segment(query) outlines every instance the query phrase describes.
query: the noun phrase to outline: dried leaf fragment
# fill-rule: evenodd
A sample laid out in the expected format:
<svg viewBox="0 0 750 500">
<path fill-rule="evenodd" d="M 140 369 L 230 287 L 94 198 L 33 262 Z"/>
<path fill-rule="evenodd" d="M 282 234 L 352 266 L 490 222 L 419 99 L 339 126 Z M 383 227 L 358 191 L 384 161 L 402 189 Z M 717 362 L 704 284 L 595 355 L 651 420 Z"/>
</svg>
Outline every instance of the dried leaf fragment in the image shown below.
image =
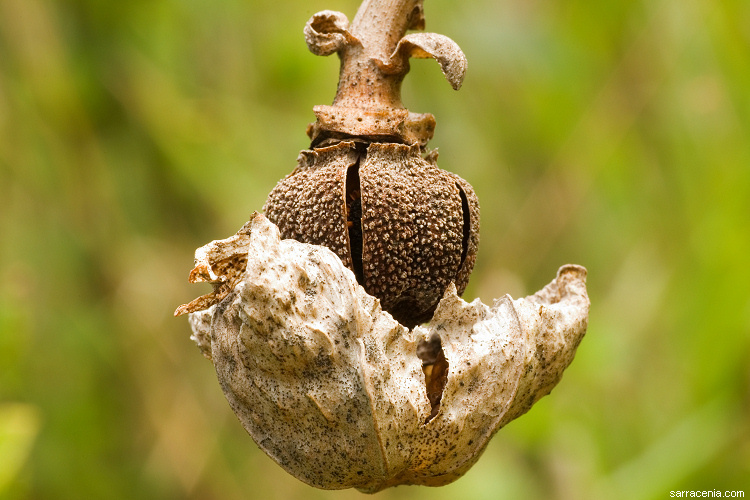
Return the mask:
<svg viewBox="0 0 750 500">
<path fill-rule="evenodd" d="M 222 301 L 190 316 L 195 340 L 214 363 L 222 389 L 237 417 L 262 450 L 293 475 L 317 488 L 336 489 L 354 487 L 369 493 L 400 484 L 444 485 L 458 478 L 473 465 L 494 433 L 555 387 L 586 331 L 589 303 L 585 288 L 586 270 L 579 266 L 562 266 L 555 280 L 535 295 L 514 301 L 506 295 L 489 307 L 476 300 L 468 304 L 457 296 L 455 286 L 450 285 L 429 324 L 409 330 L 381 309 L 379 301 L 365 292 L 352 273 L 333 252 L 324 247 L 280 239 L 278 229 L 262 215 L 254 215 L 248 237 L 232 241 L 246 243 L 247 266 L 240 280 Z"/>
</svg>

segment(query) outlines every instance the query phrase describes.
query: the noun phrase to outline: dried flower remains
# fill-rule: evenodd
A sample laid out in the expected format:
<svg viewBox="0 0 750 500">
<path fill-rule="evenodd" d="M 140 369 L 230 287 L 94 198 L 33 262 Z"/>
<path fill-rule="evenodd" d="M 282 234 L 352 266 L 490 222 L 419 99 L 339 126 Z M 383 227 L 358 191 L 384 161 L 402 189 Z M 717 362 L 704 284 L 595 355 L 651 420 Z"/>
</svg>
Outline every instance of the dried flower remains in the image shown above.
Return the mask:
<svg viewBox="0 0 750 500">
<path fill-rule="evenodd" d="M 476 461 L 496 430 L 526 411 L 557 384 L 586 331 L 589 305 L 584 267 L 568 265 L 541 292 L 517 301 L 505 295 L 491 306 L 460 300 L 473 268 L 479 243 L 479 202 L 469 182 L 436 166 L 437 154 L 426 149 L 436 124 L 433 115 L 412 113 L 401 104 L 400 87 L 412 56 L 436 58 L 452 87 L 459 89 L 466 69 L 466 57 L 451 39 L 434 33 L 406 33 L 407 29 L 424 29 L 422 0 L 364 0 L 352 24 L 340 12 L 324 11 L 314 15 L 304 28 L 308 48 L 317 55 L 338 54 L 341 61 L 340 83 L 332 106 L 315 106 L 316 122 L 308 127 L 311 148 L 300 153 L 296 168 L 276 185 L 265 202 L 264 214 L 255 214 L 234 236 L 199 247 L 189 281 L 213 283 L 214 291 L 178 308 L 175 315 L 189 313 L 194 342 L 214 365 L 223 392 L 245 429 L 265 452 L 291 474 L 310 485 L 326 489 L 355 488 L 372 493 L 398 484 L 444 485 L 462 476 Z"/>
<path fill-rule="evenodd" d="M 589 304 L 585 286 L 586 270 L 579 266 L 563 266 L 549 286 L 531 296 L 516 301 L 505 295 L 489 307 L 476 300 L 469 304 L 458 298 L 454 284 L 449 286 L 429 324 L 409 330 L 383 311 L 378 300 L 365 292 L 352 273 L 329 248 L 280 238 L 278 228 L 258 213 L 234 237 L 209 243 L 196 252 L 195 279 L 216 283 L 221 300 L 208 296 L 200 304 L 216 303 L 189 316 L 195 342 L 213 363 L 224 394 L 244 427 L 262 450 L 295 477 L 311 485 L 327 489 L 356 488 L 369 493 L 400 484 L 443 485 L 458 479 L 473 465 L 496 431 L 522 414 L 558 383 L 586 330 Z M 235 283 L 225 295 L 223 283 Z"/>
</svg>

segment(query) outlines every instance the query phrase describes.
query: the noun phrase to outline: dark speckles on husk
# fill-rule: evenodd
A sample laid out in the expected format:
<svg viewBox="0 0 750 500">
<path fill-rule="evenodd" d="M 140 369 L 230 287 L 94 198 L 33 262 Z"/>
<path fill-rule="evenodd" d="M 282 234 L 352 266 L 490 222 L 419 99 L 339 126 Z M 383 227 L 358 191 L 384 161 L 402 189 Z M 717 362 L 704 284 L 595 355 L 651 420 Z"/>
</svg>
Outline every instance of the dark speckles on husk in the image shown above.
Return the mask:
<svg viewBox="0 0 750 500">
<path fill-rule="evenodd" d="M 422 157 L 420 147 L 393 143 L 368 143 L 345 141 L 334 145 L 302 152 L 297 169 L 277 184 L 269 196 L 264 209 L 268 218 L 279 227 L 282 237 L 330 247 L 354 273 L 367 292 L 381 300 L 382 307 L 408 328 L 430 319 L 448 284 L 455 282 L 459 295 L 465 289 L 475 258 L 478 241 L 479 208 L 477 199 L 470 185 L 458 176 L 440 169 Z"/>
<path fill-rule="evenodd" d="M 273 189 L 264 207 L 267 217 L 279 227 L 282 237 L 331 248 L 351 270 L 367 292 L 381 300 L 382 307 L 408 328 L 430 319 L 449 284 L 455 282 L 459 295 L 464 291 L 474 264 L 479 238 L 479 204 L 472 188 L 464 179 L 436 167 L 437 154 L 425 154 L 425 146 L 435 130 L 434 116 L 409 112 L 401 103 L 400 84 L 409 69 L 409 57 L 434 57 L 440 64 L 444 74 L 454 88 L 459 89 L 466 69 L 466 59 L 456 44 L 447 37 L 432 33 L 403 34 L 410 28 L 422 29 L 424 24 L 421 0 L 366 0 L 351 25 L 343 14 L 326 10 L 313 16 L 304 30 L 309 49 L 317 55 L 339 54 L 341 65 L 339 87 L 332 106 L 315 106 L 317 121 L 308 128 L 312 148 L 300 154 L 297 168 Z"/>
</svg>

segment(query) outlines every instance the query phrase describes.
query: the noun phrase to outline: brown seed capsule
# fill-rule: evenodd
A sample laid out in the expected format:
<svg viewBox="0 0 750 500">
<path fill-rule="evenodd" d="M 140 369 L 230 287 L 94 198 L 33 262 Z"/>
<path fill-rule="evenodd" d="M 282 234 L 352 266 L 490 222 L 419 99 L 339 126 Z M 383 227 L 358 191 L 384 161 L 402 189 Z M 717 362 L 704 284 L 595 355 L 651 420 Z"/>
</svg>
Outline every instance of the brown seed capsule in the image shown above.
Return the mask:
<svg viewBox="0 0 750 500">
<path fill-rule="evenodd" d="M 317 121 L 308 128 L 313 148 L 300 154 L 297 168 L 274 188 L 264 207 L 267 217 L 279 227 L 282 237 L 330 247 L 351 270 L 367 292 L 381 300 L 382 307 L 408 328 L 430 319 L 447 286 L 454 281 L 459 294 L 463 292 L 474 264 L 479 236 L 479 205 L 472 188 L 464 179 L 436 167 L 434 153 L 422 158 L 422 151 L 434 132 L 435 122 L 433 115 L 412 113 L 402 105 L 399 86 L 409 69 L 409 58 L 435 58 L 454 90 L 460 88 L 467 66 L 465 57 L 453 40 L 437 33 L 404 33 L 409 29 L 424 29 L 422 0 L 405 0 L 397 2 L 364 1 L 351 25 L 343 13 L 325 10 L 312 16 L 304 30 L 309 50 L 318 55 L 338 54 L 341 62 L 339 85 L 332 106 L 315 106 Z"/>
<path fill-rule="evenodd" d="M 458 176 L 440 169 L 433 162 L 422 158 L 419 147 L 393 143 L 372 143 L 350 141 L 302 152 L 297 168 L 277 185 L 269 195 L 264 210 L 268 218 L 279 227 L 282 237 L 326 246 L 333 250 L 352 271 L 365 290 L 381 300 L 382 307 L 408 328 L 430 319 L 438 302 L 451 282 L 455 282 L 459 294 L 463 292 L 474 264 L 479 238 L 479 205 L 471 185 Z"/>
</svg>

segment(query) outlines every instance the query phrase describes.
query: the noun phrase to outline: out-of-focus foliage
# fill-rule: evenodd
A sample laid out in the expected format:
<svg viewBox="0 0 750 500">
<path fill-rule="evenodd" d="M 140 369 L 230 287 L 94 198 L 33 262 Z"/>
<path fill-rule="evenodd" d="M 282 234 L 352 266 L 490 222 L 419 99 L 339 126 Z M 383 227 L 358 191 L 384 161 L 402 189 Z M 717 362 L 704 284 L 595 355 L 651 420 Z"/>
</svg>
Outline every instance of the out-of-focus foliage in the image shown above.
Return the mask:
<svg viewBox="0 0 750 500">
<path fill-rule="evenodd" d="M 747 0 L 478 0 L 474 1 L 426 0 L 427 29 L 450 36 L 465 50 L 470 66 L 462 91 L 453 93 L 432 61 L 415 61 L 404 85 L 404 102 L 414 111 L 435 113 L 439 124 L 431 147 L 441 147 L 440 165 L 472 182 L 482 205 L 482 237 L 478 261 L 466 298 L 529 294 L 552 278 L 558 266 L 571 261 L 587 266 L 592 304 L 589 332 L 561 384 L 526 415 L 498 433 L 481 461 L 463 478 L 444 488 L 399 487 L 377 495 L 381 498 L 651 499 L 684 489 L 750 490 L 750 16 Z M 172 319 L 172 310 L 207 289 L 186 282 L 195 247 L 234 233 L 262 203 L 275 182 L 292 169 L 315 104 L 330 104 L 336 87 L 338 60 L 308 54 L 301 31 L 310 14 L 328 8 L 355 15 L 357 0 L 128 0 L 1 0 L 0 5 L 0 497 L 12 499 L 211 499 L 364 498 L 357 491 L 319 492 L 293 479 L 255 447 L 224 401 L 210 365 L 191 342 L 186 318 Z"/>
</svg>

